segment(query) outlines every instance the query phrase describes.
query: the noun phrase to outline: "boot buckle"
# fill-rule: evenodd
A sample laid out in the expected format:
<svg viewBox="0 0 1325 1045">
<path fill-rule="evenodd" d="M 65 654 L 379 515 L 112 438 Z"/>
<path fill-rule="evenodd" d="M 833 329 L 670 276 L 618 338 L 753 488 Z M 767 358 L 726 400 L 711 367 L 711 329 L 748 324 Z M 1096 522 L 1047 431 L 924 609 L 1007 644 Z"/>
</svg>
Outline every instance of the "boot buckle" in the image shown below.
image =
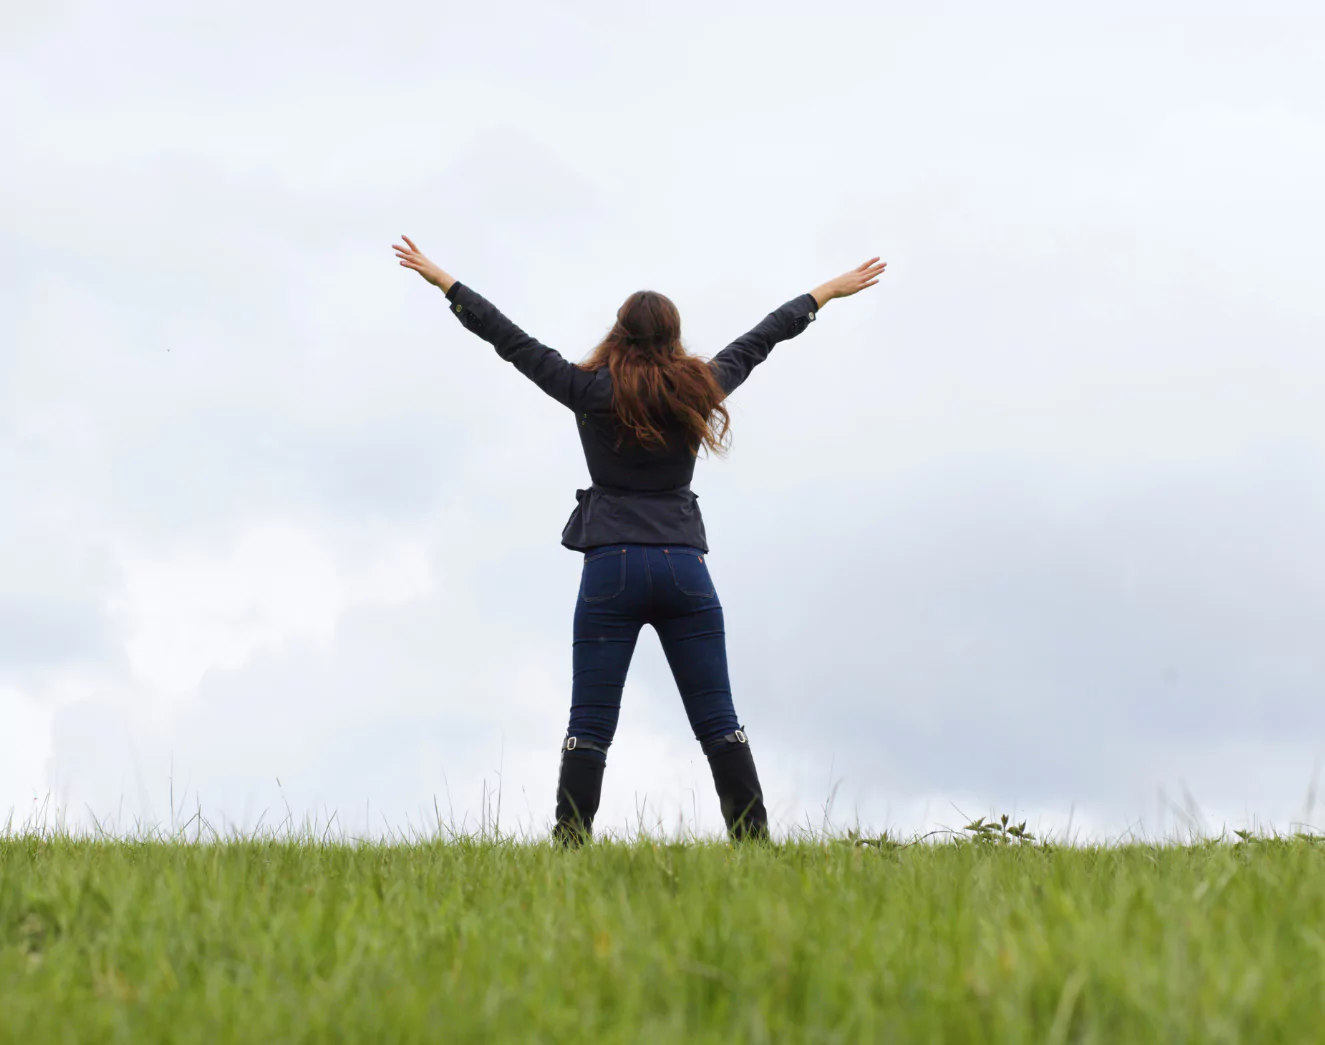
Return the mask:
<svg viewBox="0 0 1325 1045">
<path fill-rule="evenodd" d="M 605 756 L 607 752 L 607 747 L 587 738 L 581 739 L 575 736 L 567 736 L 561 746 L 561 751 L 573 751 L 579 749 L 596 751 L 601 752 Z"/>
</svg>

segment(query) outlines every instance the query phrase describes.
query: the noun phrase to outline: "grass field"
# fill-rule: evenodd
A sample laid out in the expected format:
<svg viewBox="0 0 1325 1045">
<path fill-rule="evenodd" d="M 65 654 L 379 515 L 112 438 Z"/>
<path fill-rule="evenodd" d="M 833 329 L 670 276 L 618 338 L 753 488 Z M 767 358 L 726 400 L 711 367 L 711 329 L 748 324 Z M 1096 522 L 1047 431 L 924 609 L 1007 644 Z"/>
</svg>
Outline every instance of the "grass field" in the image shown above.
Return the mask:
<svg viewBox="0 0 1325 1045">
<path fill-rule="evenodd" d="M 861 846 L 844 840 L 735 850 L 720 844 L 597 844 L 577 853 L 503 842 L 336 845 L 277 840 L 200 844 L 97 841 L 0 836 L 0 1040 L 7 1042 L 874 1042 L 1325 1042 L 1325 846 L 1306 840 L 1094 848 L 972 843 Z"/>
</svg>

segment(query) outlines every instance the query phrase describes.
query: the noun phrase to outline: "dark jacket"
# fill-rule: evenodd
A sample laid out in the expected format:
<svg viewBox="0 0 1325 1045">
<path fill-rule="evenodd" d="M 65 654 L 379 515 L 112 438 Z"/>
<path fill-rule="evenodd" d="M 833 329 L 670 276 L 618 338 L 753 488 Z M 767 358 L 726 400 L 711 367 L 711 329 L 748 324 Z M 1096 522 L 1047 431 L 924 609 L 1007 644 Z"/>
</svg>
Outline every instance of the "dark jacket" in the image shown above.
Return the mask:
<svg viewBox="0 0 1325 1045">
<path fill-rule="evenodd" d="M 583 370 L 521 330 L 484 297 L 457 281 L 447 294 L 452 312 L 465 327 L 493 345 L 499 354 L 549 395 L 574 412 L 592 484 L 588 490 L 576 490 L 578 504 L 562 532 L 562 545 L 575 550 L 616 543 L 691 545 L 708 552 L 702 516 L 690 485 L 696 458 L 686 444 L 680 428 L 666 432 L 666 446 L 648 450 L 627 439 L 619 440 L 613 411 L 611 378 L 607 367 L 594 371 Z M 809 292 L 787 302 L 721 351 L 709 363 L 726 394 L 733 392 L 778 342 L 799 335 L 816 316 L 817 302 Z"/>
</svg>

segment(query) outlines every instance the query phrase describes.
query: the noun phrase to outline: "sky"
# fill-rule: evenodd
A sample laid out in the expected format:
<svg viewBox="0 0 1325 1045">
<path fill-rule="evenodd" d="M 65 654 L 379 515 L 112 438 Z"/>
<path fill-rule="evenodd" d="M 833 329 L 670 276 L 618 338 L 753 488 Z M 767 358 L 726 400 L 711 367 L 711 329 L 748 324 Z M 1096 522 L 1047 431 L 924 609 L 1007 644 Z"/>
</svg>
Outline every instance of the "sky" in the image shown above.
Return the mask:
<svg viewBox="0 0 1325 1045">
<path fill-rule="evenodd" d="M 401 234 L 568 359 L 584 358 L 634 289 L 663 290 L 681 309 L 685 345 L 708 357 L 782 303 L 877 254 L 890 263 L 880 285 L 828 306 L 802 336 L 780 345 L 732 398 L 733 452 L 697 467 L 739 716 L 749 732 L 775 830 L 932 831 L 1004 811 L 1046 835 L 1104 840 L 1325 823 L 1313 796 L 1325 755 L 1325 414 L 1325 14 L 1314 4 L 1122 3 L 1090 11 L 1058 4 L 521 3 L 273 4 L 53 3 L 8 11 L 0 53 L 0 192 L 0 819 L 126 833 L 204 823 L 224 833 L 296 824 L 355 838 L 491 829 L 546 837 L 569 701 L 571 620 L 581 562 L 558 538 L 587 474 L 570 417 L 450 316 L 441 293 L 395 262 Z M 654 635 L 644 632 L 628 680 L 597 826 L 605 833 L 717 834 L 718 800 Z"/>
</svg>

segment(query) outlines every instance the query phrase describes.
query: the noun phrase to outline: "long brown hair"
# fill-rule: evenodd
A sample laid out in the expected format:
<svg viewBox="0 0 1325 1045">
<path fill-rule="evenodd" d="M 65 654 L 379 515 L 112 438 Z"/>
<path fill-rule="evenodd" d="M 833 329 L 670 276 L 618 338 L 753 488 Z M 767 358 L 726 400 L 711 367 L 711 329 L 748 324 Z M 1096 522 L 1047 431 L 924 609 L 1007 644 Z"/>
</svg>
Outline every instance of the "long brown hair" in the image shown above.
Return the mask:
<svg viewBox="0 0 1325 1045">
<path fill-rule="evenodd" d="M 707 363 L 686 351 L 681 344 L 679 311 L 669 297 L 644 289 L 631 294 L 618 310 L 615 324 L 580 367 L 590 371 L 608 367 L 612 379 L 614 412 L 622 431 L 647 448 L 665 446 L 664 428 L 680 425 L 691 453 L 697 455 L 701 446 L 720 456 L 726 451 L 729 440 L 730 417 L 722 401 L 726 396 Z"/>
</svg>

